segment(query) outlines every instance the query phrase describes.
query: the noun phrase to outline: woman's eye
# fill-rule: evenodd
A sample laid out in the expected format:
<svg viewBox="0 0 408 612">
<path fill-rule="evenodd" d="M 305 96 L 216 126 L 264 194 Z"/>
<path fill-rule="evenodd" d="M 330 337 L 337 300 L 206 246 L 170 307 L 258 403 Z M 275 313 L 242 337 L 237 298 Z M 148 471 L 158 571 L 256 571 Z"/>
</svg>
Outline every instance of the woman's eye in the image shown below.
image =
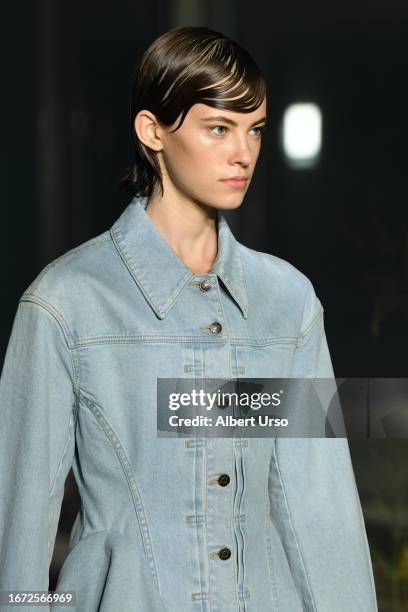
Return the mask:
<svg viewBox="0 0 408 612">
<path fill-rule="evenodd" d="M 216 126 L 210 126 L 210 130 L 213 134 L 217 136 L 221 136 L 224 135 L 228 128 L 224 126 L 220 125 Z M 252 128 L 252 131 L 257 131 L 256 133 L 257 137 L 261 137 L 262 133 L 265 129 L 265 126 L 259 126 L 261 127 L 256 127 Z M 223 130 L 220 132 L 216 132 L 213 130 Z"/>
<path fill-rule="evenodd" d="M 258 134 L 259 138 L 261 136 L 263 131 L 265 130 L 265 126 L 259 126 L 261 127 L 256 127 L 252 129 L 254 130 L 258 130 L 257 136 Z"/>
<path fill-rule="evenodd" d="M 218 125 L 220 126 L 211 126 L 210 129 L 212 132 L 213 133 L 218 136 L 218 135 L 222 135 L 224 133 L 217 133 L 212 131 L 218 129 L 224 130 L 228 129 L 224 126 Z"/>
</svg>

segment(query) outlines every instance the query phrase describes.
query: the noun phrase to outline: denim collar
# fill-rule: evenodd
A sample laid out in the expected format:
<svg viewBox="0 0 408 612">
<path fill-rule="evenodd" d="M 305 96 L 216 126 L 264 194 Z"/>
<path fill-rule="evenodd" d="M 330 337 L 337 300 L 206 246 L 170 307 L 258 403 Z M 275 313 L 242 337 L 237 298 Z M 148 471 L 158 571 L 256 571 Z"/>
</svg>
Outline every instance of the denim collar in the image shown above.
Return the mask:
<svg viewBox="0 0 408 612">
<path fill-rule="evenodd" d="M 110 229 L 111 236 L 126 266 L 158 318 L 163 319 L 171 308 L 183 290 L 194 277 L 203 275 L 195 275 L 184 263 L 168 243 L 145 211 L 149 197 L 134 197 Z M 217 275 L 240 308 L 244 318 L 248 318 L 248 298 L 244 268 L 242 264 L 239 244 L 233 235 L 223 215 L 216 209 L 218 236 L 218 252 L 216 260 L 209 274 L 213 273 Z"/>
</svg>

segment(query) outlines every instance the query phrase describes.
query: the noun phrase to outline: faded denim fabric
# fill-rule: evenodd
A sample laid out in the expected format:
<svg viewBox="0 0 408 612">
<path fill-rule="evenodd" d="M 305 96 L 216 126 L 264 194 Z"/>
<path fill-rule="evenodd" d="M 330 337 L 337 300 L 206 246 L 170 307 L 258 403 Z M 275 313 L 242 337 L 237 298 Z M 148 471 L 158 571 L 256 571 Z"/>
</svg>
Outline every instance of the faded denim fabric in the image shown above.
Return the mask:
<svg viewBox="0 0 408 612">
<path fill-rule="evenodd" d="M 284 259 L 242 246 L 234 237 L 223 215 L 217 210 L 218 256 L 209 274 L 193 274 L 171 248 L 144 210 L 148 198 L 134 198 L 109 230 L 71 250 L 46 266 L 20 297 L 0 381 L 0 590 L 46 590 L 66 477 L 72 464 L 82 503 L 71 533 L 70 549 L 59 577 L 57 590 L 76 591 L 77 605 L 56 609 L 89 612 L 375 612 L 377 608 L 370 553 L 346 438 L 157 438 L 156 385 L 157 377 L 265 378 L 271 377 L 334 377 L 324 329 L 323 309 L 308 278 Z M 222 325 L 221 333 L 212 333 L 208 327 L 215 321 Z M 217 556 L 222 547 L 233 551 L 227 560 Z M 229 474 L 230 482 L 224 487 L 217 481 L 221 474 Z M 212 286 L 207 292 L 200 289 L 199 282 L 206 278 Z M 6 610 L 49 609 L 18 606 Z"/>
</svg>

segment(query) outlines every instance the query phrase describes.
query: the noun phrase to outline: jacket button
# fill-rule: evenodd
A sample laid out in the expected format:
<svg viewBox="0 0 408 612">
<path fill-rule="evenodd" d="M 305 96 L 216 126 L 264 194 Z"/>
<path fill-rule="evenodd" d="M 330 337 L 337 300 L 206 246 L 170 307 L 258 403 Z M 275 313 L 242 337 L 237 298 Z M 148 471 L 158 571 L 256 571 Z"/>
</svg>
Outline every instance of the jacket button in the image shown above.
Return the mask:
<svg viewBox="0 0 408 612">
<path fill-rule="evenodd" d="M 209 327 L 210 332 L 214 334 L 219 333 L 221 332 L 222 328 L 221 324 L 218 322 L 213 322 Z"/>
<path fill-rule="evenodd" d="M 203 280 L 199 283 L 199 287 L 201 291 L 205 292 L 209 290 L 212 286 L 209 280 Z"/>
<path fill-rule="evenodd" d="M 228 548 L 223 548 L 219 550 L 218 555 L 220 559 L 225 560 L 229 559 L 231 555 L 231 550 Z"/>
<path fill-rule="evenodd" d="M 230 478 L 228 474 L 223 474 L 219 476 L 218 481 L 219 485 L 221 486 L 225 486 L 229 484 L 230 480 Z"/>
</svg>

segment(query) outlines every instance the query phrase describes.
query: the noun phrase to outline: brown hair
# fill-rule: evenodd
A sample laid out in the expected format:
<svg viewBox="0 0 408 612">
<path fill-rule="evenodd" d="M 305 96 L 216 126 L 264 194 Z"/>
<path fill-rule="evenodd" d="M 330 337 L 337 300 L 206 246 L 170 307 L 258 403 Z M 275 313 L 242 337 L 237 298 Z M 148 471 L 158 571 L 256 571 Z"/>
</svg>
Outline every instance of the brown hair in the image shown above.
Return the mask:
<svg viewBox="0 0 408 612">
<path fill-rule="evenodd" d="M 202 103 L 215 108 L 231 110 L 238 112 L 252 112 L 259 107 L 266 96 L 266 82 L 258 67 L 247 51 L 236 42 L 218 32 L 205 27 L 183 26 L 165 33 L 152 42 L 137 64 L 131 89 L 130 119 L 134 146 L 134 163 L 130 170 L 119 180 L 119 185 L 136 196 L 150 196 L 157 181 L 163 194 L 163 185 L 157 153 L 139 141 L 134 126 L 135 117 L 140 110 L 145 109 L 153 113 L 162 125 L 171 126 L 182 113 L 179 124 L 173 131 L 177 130 L 182 124 L 189 109 L 196 103 Z"/>
</svg>

